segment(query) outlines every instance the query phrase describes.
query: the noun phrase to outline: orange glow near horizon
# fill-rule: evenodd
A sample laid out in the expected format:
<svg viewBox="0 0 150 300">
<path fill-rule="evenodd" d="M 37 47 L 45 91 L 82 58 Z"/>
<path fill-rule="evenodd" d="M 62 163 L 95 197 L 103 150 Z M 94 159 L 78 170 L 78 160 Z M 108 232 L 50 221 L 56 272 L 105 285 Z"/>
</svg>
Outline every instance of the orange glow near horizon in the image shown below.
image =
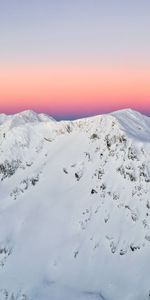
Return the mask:
<svg viewBox="0 0 150 300">
<path fill-rule="evenodd" d="M 25 109 L 33 109 L 37 111 L 42 111 L 57 115 L 67 115 L 75 113 L 79 114 L 86 113 L 90 114 L 102 111 L 109 111 L 129 107 L 139 110 L 146 111 L 149 109 L 150 103 L 150 84 L 149 80 L 150 76 L 150 70 L 148 69 L 123 66 L 113 67 L 106 67 L 90 65 L 36 65 L 28 66 L 22 65 L 6 66 L 0 68 L 0 81 L 1 85 L 0 92 L 0 107 L 1 111 L 9 113 Z"/>
</svg>

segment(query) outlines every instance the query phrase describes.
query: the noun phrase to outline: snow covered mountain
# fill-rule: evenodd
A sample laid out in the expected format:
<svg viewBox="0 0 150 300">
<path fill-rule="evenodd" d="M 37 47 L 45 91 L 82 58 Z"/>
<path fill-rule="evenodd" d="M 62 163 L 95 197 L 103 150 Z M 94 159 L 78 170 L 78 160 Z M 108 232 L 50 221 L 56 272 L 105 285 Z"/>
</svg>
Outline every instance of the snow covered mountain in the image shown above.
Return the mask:
<svg viewBox="0 0 150 300">
<path fill-rule="evenodd" d="M 65 121 L 57 122 L 53 119 L 43 114 L 37 114 L 31 111 L 26 111 L 12 116 L 0 115 L 0 300 L 144 300 L 150 299 L 150 119 L 133 110 L 123 110 L 109 114 L 73 121 Z"/>
</svg>

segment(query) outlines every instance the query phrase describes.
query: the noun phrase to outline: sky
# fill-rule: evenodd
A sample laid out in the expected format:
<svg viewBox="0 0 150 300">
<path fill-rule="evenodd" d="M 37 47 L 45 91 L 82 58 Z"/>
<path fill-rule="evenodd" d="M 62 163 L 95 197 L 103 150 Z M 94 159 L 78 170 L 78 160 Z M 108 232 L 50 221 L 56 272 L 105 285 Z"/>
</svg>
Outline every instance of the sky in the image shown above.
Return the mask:
<svg viewBox="0 0 150 300">
<path fill-rule="evenodd" d="M 131 108 L 150 115 L 150 0 L 144 0 L 28 0 L 0 0 L 0 112 L 13 113 L 27 109 L 32 109 L 38 112 L 45 112 L 59 119 L 66 119 L 98 114 L 120 109 Z"/>
</svg>

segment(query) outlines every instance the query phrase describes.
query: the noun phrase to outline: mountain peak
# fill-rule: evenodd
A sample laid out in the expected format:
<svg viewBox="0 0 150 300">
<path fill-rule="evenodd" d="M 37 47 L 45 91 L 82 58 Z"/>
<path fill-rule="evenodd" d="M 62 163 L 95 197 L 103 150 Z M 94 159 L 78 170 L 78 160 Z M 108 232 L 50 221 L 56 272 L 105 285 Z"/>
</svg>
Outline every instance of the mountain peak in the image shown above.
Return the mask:
<svg viewBox="0 0 150 300">
<path fill-rule="evenodd" d="M 43 122 L 50 121 L 54 121 L 56 120 L 47 114 L 42 113 L 38 113 L 32 110 L 25 110 L 23 111 L 18 113 L 14 116 L 20 116 L 27 120 L 28 121 L 34 122 L 35 121 Z"/>
<path fill-rule="evenodd" d="M 45 114 L 41 113 L 37 113 L 32 110 L 25 110 L 11 115 L 1 114 L 0 115 L 0 124 L 4 124 L 4 122 L 9 122 L 10 126 L 13 127 L 19 126 L 21 125 L 25 125 L 26 123 L 30 123 L 47 122 L 55 122 L 55 119 Z"/>
</svg>

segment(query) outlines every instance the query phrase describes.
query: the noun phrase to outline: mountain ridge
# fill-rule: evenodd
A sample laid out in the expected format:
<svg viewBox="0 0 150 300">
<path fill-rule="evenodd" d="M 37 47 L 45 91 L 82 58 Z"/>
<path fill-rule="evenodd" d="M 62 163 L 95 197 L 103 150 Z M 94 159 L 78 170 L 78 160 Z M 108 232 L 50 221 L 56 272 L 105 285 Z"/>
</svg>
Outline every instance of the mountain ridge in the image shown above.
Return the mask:
<svg viewBox="0 0 150 300">
<path fill-rule="evenodd" d="M 62 119 L 57 122 L 65 121 L 63 122 L 72 121 L 77 121 L 79 120 L 92 118 L 97 117 L 104 115 L 114 115 L 120 113 L 128 113 L 142 115 L 147 118 L 149 118 L 148 116 L 143 113 L 140 112 L 136 110 L 129 108 L 123 108 L 125 109 L 121 109 L 106 113 L 97 114 L 97 115 L 90 116 L 79 118 L 77 118 L 73 120 L 64 120 Z M 0 116 L 7 117 L 14 117 L 18 115 L 24 115 L 28 116 L 35 115 L 42 115 L 47 117 L 51 119 L 56 121 L 55 118 L 46 113 L 41 112 L 37 112 L 31 109 L 26 109 L 19 112 L 11 114 L 1 113 L 0 112 Z"/>
<path fill-rule="evenodd" d="M 3 121 L 0 126 L 0 289 L 0 300 L 78 300 L 121 300 L 150 300 L 149 270 L 150 266 L 150 164 L 150 122 L 149 118 L 131 110 L 124 110 L 115 113 L 71 121 L 56 121 L 29 111 Z"/>
</svg>

